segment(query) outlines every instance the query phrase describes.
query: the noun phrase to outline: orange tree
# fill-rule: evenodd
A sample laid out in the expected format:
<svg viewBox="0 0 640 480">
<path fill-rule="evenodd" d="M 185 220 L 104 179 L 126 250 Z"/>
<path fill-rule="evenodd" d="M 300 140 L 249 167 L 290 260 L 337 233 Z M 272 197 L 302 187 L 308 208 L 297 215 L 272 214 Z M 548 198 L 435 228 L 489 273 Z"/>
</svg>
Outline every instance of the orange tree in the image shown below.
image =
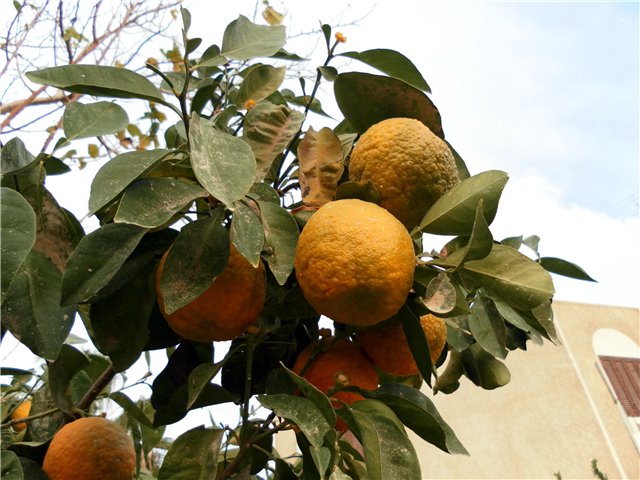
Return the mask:
<svg viewBox="0 0 640 480">
<path fill-rule="evenodd" d="M 452 455 L 467 452 L 423 390 L 453 394 L 463 377 L 484 390 L 500 387 L 510 380 L 504 360 L 510 350 L 525 348 L 527 342 L 556 341 L 551 304 L 554 293 L 550 272 L 591 281 L 580 267 L 561 259 L 538 255 L 538 237 L 494 239 L 490 229 L 508 175 L 500 170 L 472 174 L 445 137 L 427 82 L 409 59 L 394 50 L 343 51 L 344 36 L 322 25 L 327 54 L 310 89 L 302 79 L 297 87 L 285 88 L 288 63 L 301 59 L 285 49 L 285 27 L 255 24 L 242 16 L 228 25 L 219 45 L 202 46 L 202 39 L 189 36 L 190 12 L 182 9 L 183 41 L 179 62 L 185 67 L 168 71 L 148 62 L 148 78 L 125 68 L 75 64 L 27 72 L 29 81 L 88 97 L 135 100 L 170 109 L 163 148 L 131 150 L 109 159 L 93 178 L 88 208 L 100 226 L 86 235 L 77 219 L 45 188 L 45 176 L 65 173 L 59 153 L 78 139 L 120 134 L 128 125 L 128 114 L 116 99 L 69 103 L 64 114 L 64 135 L 51 150 L 32 154 L 20 138 L 11 139 L 2 147 L 2 334 L 8 331 L 46 363 L 42 375 L 21 368 L 3 368 L 11 383 L 3 386 L 2 471 L 13 478 L 42 478 L 41 465 L 53 435 L 67 422 L 103 411 L 105 402 L 116 402 L 133 440 L 139 478 L 177 479 L 264 476 L 271 478 L 421 478 L 419 463 L 406 429 Z M 385 303 L 386 288 L 398 296 L 397 284 L 407 284 L 389 317 L 371 323 L 400 324 L 419 373 L 406 378 L 379 372 L 377 388 L 363 388 L 342 370 L 322 374 L 323 386 L 314 385 L 303 375 L 308 365 L 292 370 L 300 351 L 313 361 L 308 345 L 322 345 L 319 324 L 328 293 L 306 276 L 306 285 L 324 300 L 309 302 L 294 270 L 298 240 L 307 222 L 324 204 L 355 205 L 351 199 L 385 206 L 386 185 L 359 167 L 357 177 L 349 174 L 349 157 L 361 134 L 390 117 L 416 119 L 426 127 L 429 146 L 450 160 L 445 187 L 392 185 L 412 203 L 399 206 L 415 212 L 428 203 L 411 226 L 395 221 L 414 249 L 413 265 L 402 256 L 404 280 L 375 290 L 381 266 L 394 275 L 397 243 L 373 240 L 376 250 L 351 248 L 360 231 L 385 236 L 386 228 L 369 229 L 374 219 L 353 209 L 342 223 L 351 233 L 330 235 L 336 247 L 316 256 L 315 247 L 305 249 L 307 271 L 328 259 L 342 271 L 330 288 L 340 290 L 337 318 L 331 336 L 356 348 L 359 329 L 366 328 L 366 316 L 357 317 L 358 309 Z M 239 405 L 241 423 L 188 430 L 173 442 L 159 469 L 149 469 L 148 456 L 161 439 L 163 427 L 182 420 L 189 411 L 224 403 Z M 133 399 L 110 385 L 143 355 L 164 348 L 170 357 L 163 371 L 153 372 L 150 399 Z M 186 340 L 171 328 L 173 317 L 188 325 L 190 310 L 197 310 L 201 323 L 214 316 L 230 335 L 205 338 L 193 327 Z M 447 331 L 444 351 L 433 361 L 419 319 L 428 313 L 444 319 Z M 317 96 L 321 82 L 331 84 L 343 119 L 316 130 L 304 121 L 329 121 Z M 282 430 L 294 430 L 299 452 L 284 460 L 274 448 L 274 435 Z M 71 344 L 70 331 L 75 319 L 83 322 L 97 352 L 82 352 Z M 330 64 L 337 56 L 377 69 L 378 74 L 338 70 Z M 258 281 L 223 281 L 231 255 L 249 271 L 238 276 Z M 26 397 L 32 399 L 29 416 L 13 415 Z M 412 179 L 395 160 L 392 168 L 401 182 Z M 441 182 L 438 176 L 418 165 L 425 181 Z M 352 391 L 359 402 L 340 401 L 339 391 Z M 238 301 L 253 312 L 246 318 L 233 308 Z M 226 348 L 221 360 L 214 363 L 214 348 Z M 341 431 L 348 428 L 356 440 L 346 441 Z M 415 148 L 404 140 L 398 148 Z M 323 245 L 321 231 L 315 245 Z"/>
</svg>

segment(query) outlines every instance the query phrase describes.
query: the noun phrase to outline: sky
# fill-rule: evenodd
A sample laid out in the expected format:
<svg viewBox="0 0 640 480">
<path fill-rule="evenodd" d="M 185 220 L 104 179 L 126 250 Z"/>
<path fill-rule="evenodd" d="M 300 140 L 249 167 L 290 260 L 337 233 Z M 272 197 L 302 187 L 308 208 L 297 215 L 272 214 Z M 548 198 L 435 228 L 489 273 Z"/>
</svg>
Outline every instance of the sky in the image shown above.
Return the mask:
<svg viewBox="0 0 640 480">
<path fill-rule="evenodd" d="M 472 174 L 495 168 L 507 171 L 510 177 L 492 230 L 496 239 L 517 235 L 539 235 L 541 255 L 565 258 L 583 267 L 599 283 L 590 283 L 553 276 L 558 300 L 621 306 L 640 307 L 640 237 L 639 204 L 639 4 L 635 2 L 488 2 L 381 0 L 377 2 L 331 0 L 313 3 L 289 0 L 271 2 L 272 7 L 285 14 L 284 23 L 293 37 L 285 48 L 315 62 L 324 61 L 321 36 L 316 32 L 321 22 L 333 25 L 348 38 L 341 51 L 392 48 L 410 58 L 432 87 L 432 99 L 441 112 L 446 138 L 464 158 Z M 220 44 L 225 26 L 241 14 L 253 19 L 258 2 L 258 24 L 261 2 L 246 0 L 227 2 L 192 0 L 184 3 L 192 14 L 191 35 L 203 37 L 203 45 Z M 77 174 L 74 190 L 60 176 L 47 183 L 62 205 L 81 217 L 87 212 L 88 180 L 96 171 L 92 165 Z M 320 97 L 329 113 L 337 117 L 341 114 L 330 100 L 331 84 L 321 87 Z M 366 70 L 362 63 L 337 61 L 340 71 Z M 329 121 L 315 116 L 306 125 L 319 129 Z M 7 357 L 3 344 L 0 361 Z M 443 246 L 434 238 L 432 248 Z"/>
</svg>

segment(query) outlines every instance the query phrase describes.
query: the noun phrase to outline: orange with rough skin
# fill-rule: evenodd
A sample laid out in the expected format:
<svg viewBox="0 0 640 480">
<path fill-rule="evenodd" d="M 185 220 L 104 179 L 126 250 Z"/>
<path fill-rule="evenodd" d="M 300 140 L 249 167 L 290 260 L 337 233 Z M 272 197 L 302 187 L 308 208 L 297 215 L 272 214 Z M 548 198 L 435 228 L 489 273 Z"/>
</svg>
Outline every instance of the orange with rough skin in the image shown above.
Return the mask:
<svg viewBox="0 0 640 480">
<path fill-rule="evenodd" d="M 400 322 L 396 322 L 359 331 L 356 335 L 360 345 L 377 368 L 386 373 L 397 376 L 409 376 L 418 374 L 419 372 Z M 447 331 L 444 320 L 431 314 L 420 316 L 420 321 L 429 349 L 432 365 L 440 356 L 446 343 Z"/>
<path fill-rule="evenodd" d="M 358 326 L 369 326 L 389 318 L 395 314 L 405 302 L 412 285 L 415 266 L 415 255 L 412 240 L 404 226 L 387 211 L 376 204 L 355 199 L 344 199 L 327 203 L 315 212 L 307 222 L 300 235 L 295 254 L 295 271 L 297 279 L 305 297 L 317 312 L 326 316 L 339 323 Z"/>
<path fill-rule="evenodd" d="M 14 420 L 28 417 L 30 412 L 32 403 L 30 399 L 27 399 L 20 404 L 12 413 L 10 419 Z M 13 425 L 13 429 L 18 432 L 22 431 L 27 428 L 27 422 L 22 422 Z"/>
<path fill-rule="evenodd" d="M 264 264 L 260 261 L 256 269 L 231 245 L 229 260 L 223 272 L 217 276 L 209 288 L 192 302 L 170 314 L 165 311 L 164 300 L 160 291 L 160 281 L 168 252 L 165 253 L 160 262 L 156 278 L 156 289 L 160 310 L 170 326 L 176 333 L 189 340 L 203 342 L 231 340 L 241 335 L 257 320 L 264 305 L 266 294 L 266 276 Z"/>
<path fill-rule="evenodd" d="M 359 139 L 351 154 L 349 166 L 349 180 L 359 182 L 371 181 L 377 188 L 381 197 L 380 205 L 396 216 L 409 230 L 418 225 L 427 211 L 442 195 L 460 181 L 455 159 L 448 145 L 420 121 L 409 118 L 390 118 L 371 126 Z"/>
<path fill-rule="evenodd" d="M 327 338 L 306 347 L 298 356 L 292 370 L 300 375 L 312 355 L 315 354 L 302 376 L 322 392 L 326 393 L 335 386 L 356 386 L 365 390 L 375 390 L 378 386 L 379 381 L 377 373 L 373 365 L 362 349 L 350 341 Z M 339 391 L 332 394 L 334 408 L 339 408 L 342 403 L 351 404 L 365 398 L 356 392 L 344 391 Z M 346 431 L 347 427 L 342 420 L 338 419 L 336 429 L 340 431 Z"/>
<path fill-rule="evenodd" d="M 131 480 L 135 472 L 136 459 L 132 441 L 123 428 L 119 425 L 102 417 L 88 417 L 79 419 L 65 425 L 55 434 L 44 459 L 43 468 L 50 480 Z"/>
</svg>

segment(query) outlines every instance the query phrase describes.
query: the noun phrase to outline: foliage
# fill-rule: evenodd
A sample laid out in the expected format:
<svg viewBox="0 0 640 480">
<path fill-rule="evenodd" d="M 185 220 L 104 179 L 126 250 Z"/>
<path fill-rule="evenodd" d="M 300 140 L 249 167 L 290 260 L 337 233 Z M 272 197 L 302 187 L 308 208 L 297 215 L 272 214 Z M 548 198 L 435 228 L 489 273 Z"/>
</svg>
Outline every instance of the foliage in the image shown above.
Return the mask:
<svg viewBox="0 0 640 480">
<path fill-rule="evenodd" d="M 112 401 L 124 411 L 119 421 L 132 433 L 140 478 L 246 478 L 258 474 L 272 478 L 420 478 L 419 461 L 407 434 L 407 428 L 437 448 L 456 455 L 467 452 L 426 394 L 416 387 L 424 381 L 436 392 L 453 393 L 464 376 L 483 389 L 499 388 L 510 380 L 504 360 L 512 349 L 526 349 L 527 341 L 556 340 L 551 303 L 555 291 L 549 272 L 590 280 L 580 268 L 562 259 L 539 256 L 537 237 L 494 239 L 490 230 L 508 175 L 493 170 L 473 175 L 452 148 L 462 181 L 438 199 L 411 233 L 418 253 L 413 289 L 394 319 L 402 324 L 421 377 L 410 385 L 389 376 L 376 391 L 359 391 L 364 401 L 335 407 L 325 394 L 290 370 L 298 353 L 317 338 L 321 319 L 304 297 L 292 271 L 299 233 L 319 202 L 334 198 L 378 199 L 375 185 L 346 182 L 349 154 L 359 135 L 379 120 L 394 117 L 417 118 L 444 139 L 440 114 L 429 95 L 430 88 L 415 66 L 403 54 L 385 49 L 338 53 L 345 37 L 322 25 L 327 55 L 310 93 L 291 90 L 283 74 L 298 57 L 285 50 L 285 27 L 258 25 L 241 16 L 226 27 L 220 43 L 201 48 L 204 39 L 189 36 L 190 13 L 182 8 L 183 43 L 172 51 L 170 68 L 148 61 L 149 78 L 126 68 L 73 64 L 26 72 L 29 80 L 85 97 L 64 110 L 64 136 L 52 150 L 33 155 L 18 136 L 5 143 L 1 151 L 2 194 L 2 334 L 8 331 L 45 362 L 42 371 L 2 369 L 12 382 L 2 386 L 3 468 L 11 478 L 41 478 L 40 464 L 52 437 L 65 421 L 102 411 Z M 221 271 L 220 258 L 210 247 L 228 241 L 254 266 L 262 259 L 267 266 L 267 299 L 258 323 L 234 340 L 221 360 L 214 363 L 214 348 L 224 349 L 226 345 L 183 340 L 169 328 L 158 307 L 155 280 L 159 260 L 171 245 L 179 246 L 185 261 L 166 265 L 167 276 L 184 279 L 188 291 L 179 291 L 175 282 L 160 282 L 161 292 L 177 310 L 212 283 L 211 271 Z M 160 105 L 171 111 L 162 145 L 119 153 L 104 164 L 92 181 L 88 208 L 100 226 L 85 233 L 78 220 L 58 203 L 45 186 L 45 177 L 66 171 L 62 149 L 87 136 L 122 138 L 129 126 L 119 102 L 105 99 L 136 99 L 154 113 Z M 190 411 L 225 403 L 238 404 L 241 424 L 189 430 L 169 445 L 162 442 L 164 426 L 180 421 Z M 154 371 L 150 399 L 132 399 L 116 383 L 139 358 L 164 348 L 169 358 L 163 371 Z M 446 319 L 448 347 L 433 363 L 418 318 L 429 312 Z M 330 123 L 317 96 L 320 82 L 332 82 L 337 103 L 344 118 L 332 128 L 304 126 L 311 118 Z M 300 453 L 284 460 L 274 448 L 274 435 L 283 430 L 294 430 Z M 69 332 L 75 319 L 82 321 L 98 354 L 77 349 Z M 340 55 L 379 69 L 383 75 L 338 70 L 329 64 Z M 9 420 L 12 412 L 26 396 L 34 398 L 29 418 Z M 450 237 L 441 249 L 423 247 L 425 233 Z M 351 443 L 333 428 L 337 414 L 358 439 Z M 148 459 L 157 446 L 169 447 L 159 471 Z M 336 336 L 354 336 L 354 328 L 335 324 Z M 28 429 L 15 433 L 10 427 L 26 420 Z"/>
</svg>

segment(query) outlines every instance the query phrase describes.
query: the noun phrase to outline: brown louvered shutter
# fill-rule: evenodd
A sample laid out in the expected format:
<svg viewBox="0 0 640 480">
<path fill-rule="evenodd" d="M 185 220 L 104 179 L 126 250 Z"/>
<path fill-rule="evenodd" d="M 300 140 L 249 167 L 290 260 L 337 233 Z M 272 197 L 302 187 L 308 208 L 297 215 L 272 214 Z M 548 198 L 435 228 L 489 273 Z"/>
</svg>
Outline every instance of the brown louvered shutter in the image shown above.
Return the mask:
<svg viewBox="0 0 640 480">
<path fill-rule="evenodd" d="M 617 398 L 627 415 L 633 417 L 640 417 L 640 358 L 630 358 L 600 355 L 599 359 L 613 389 Z"/>
</svg>

